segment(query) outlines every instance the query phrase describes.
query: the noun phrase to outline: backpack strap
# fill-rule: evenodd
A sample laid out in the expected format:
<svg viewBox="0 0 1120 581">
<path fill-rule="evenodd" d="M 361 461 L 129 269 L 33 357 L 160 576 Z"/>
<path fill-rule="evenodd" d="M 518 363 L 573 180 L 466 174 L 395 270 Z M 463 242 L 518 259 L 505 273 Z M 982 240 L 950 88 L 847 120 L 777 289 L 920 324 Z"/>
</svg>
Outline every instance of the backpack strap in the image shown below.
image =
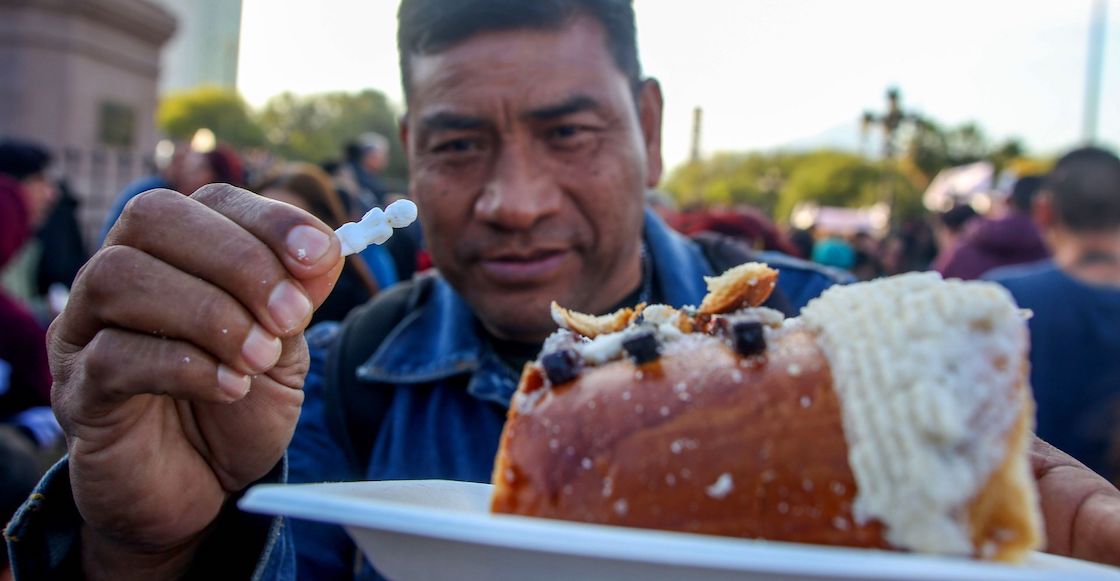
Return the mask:
<svg viewBox="0 0 1120 581">
<path fill-rule="evenodd" d="M 355 310 L 346 318 L 328 355 L 325 378 L 326 422 L 336 441 L 341 443 L 350 463 L 351 477 L 361 479 L 366 476 L 374 442 L 390 406 L 394 390 L 392 385 L 358 380 L 357 369 L 375 353 L 386 337 L 407 315 L 422 303 L 432 286 L 432 276 L 419 276 L 408 282 L 396 285 Z"/>
</svg>

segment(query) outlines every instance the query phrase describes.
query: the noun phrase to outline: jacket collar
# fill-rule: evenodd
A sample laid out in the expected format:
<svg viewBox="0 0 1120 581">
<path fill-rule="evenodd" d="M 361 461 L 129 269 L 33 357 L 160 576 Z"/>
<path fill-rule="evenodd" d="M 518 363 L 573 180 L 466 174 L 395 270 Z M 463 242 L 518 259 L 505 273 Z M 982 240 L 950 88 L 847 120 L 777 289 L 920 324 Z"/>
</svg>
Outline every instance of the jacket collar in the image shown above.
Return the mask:
<svg viewBox="0 0 1120 581">
<path fill-rule="evenodd" d="M 389 333 L 376 351 L 356 372 L 363 381 L 397 384 L 417 384 L 443 380 L 463 374 L 472 374 L 467 391 L 476 397 L 507 405 L 516 387 L 520 370 L 510 370 L 491 349 L 478 327 L 478 323 L 466 302 L 442 277 L 434 274 L 428 299 L 421 307 L 410 313 Z M 662 299 L 667 303 L 676 306 L 700 303 L 706 291 L 703 276 L 712 275 L 711 268 L 696 244 L 668 228 L 658 216 L 647 208 L 644 220 L 644 238 L 653 261 L 655 275 Z"/>
</svg>

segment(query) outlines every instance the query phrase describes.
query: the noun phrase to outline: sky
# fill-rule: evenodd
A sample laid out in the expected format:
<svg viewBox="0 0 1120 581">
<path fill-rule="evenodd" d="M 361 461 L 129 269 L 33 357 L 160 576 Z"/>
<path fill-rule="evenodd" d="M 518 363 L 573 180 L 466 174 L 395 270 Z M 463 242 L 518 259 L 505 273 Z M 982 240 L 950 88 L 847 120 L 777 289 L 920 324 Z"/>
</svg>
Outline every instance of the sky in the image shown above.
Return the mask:
<svg viewBox="0 0 1120 581">
<path fill-rule="evenodd" d="M 635 0 L 640 52 L 645 73 L 660 79 L 665 97 L 663 149 L 667 167 L 674 167 L 688 158 L 693 108 L 703 107 L 701 153 L 762 150 L 820 145 L 858 145 L 859 119 L 864 110 L 883 111 L 887 87 L 900 87 L 903 107 L 951 126 L 974 120 L 993 138 L 1020 137 L 1034 154 L 1054 154 L 1081 142 L 1092 0 L 686 0 Z M 255 107 L 280 92 L 310 93 L 378 88 L 403 109 L 395 40 L 397 0 L 243 0 L 238 88 Z M 1120 139 L 1120 0 L 1107 0 L 1107 28 L 1097 137 L 1116 147 Z"/>
</svg>

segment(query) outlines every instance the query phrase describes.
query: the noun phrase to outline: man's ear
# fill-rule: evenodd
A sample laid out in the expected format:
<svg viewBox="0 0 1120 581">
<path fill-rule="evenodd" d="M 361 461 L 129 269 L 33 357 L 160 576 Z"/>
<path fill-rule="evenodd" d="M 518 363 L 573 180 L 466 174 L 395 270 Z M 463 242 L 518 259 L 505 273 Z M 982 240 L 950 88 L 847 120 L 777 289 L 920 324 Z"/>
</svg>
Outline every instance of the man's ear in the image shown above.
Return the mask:
<svg viewBox="0 0 1120 581">
<path fill-rule="evenodd" d="M 644 145 L 647 157 L 647 187 L 652 188 L 656 187 L 660 181 L 663 170 L 661 146 L 663 98 L 659 83 L 656 79 L 648 78 L 642 82 L 638 95 L 639 119 L 643 135 Z"/>
</svg>

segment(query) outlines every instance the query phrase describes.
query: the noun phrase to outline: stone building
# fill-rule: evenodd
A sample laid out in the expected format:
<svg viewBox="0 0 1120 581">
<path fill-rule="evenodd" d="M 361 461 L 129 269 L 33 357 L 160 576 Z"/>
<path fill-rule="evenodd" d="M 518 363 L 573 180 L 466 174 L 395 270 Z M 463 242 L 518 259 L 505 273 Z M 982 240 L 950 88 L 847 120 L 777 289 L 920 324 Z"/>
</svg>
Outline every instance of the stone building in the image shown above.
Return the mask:
<svg viewBox="0 0 1120 581">
<path fill-rule="evenodd" d="M 80 218 L 88 241 L 93 239 L 108 206 L 122 186 L 148 171 L 148 160 L 158 138 L 154 117 L 158 101 L 161 49 L 177 29 L 174 15 L 151 0 L 0 0 L 0 135 L 33 139 L 49 147 L 56 155 L 55 168 L 83 200 Z"/>
</svg>

